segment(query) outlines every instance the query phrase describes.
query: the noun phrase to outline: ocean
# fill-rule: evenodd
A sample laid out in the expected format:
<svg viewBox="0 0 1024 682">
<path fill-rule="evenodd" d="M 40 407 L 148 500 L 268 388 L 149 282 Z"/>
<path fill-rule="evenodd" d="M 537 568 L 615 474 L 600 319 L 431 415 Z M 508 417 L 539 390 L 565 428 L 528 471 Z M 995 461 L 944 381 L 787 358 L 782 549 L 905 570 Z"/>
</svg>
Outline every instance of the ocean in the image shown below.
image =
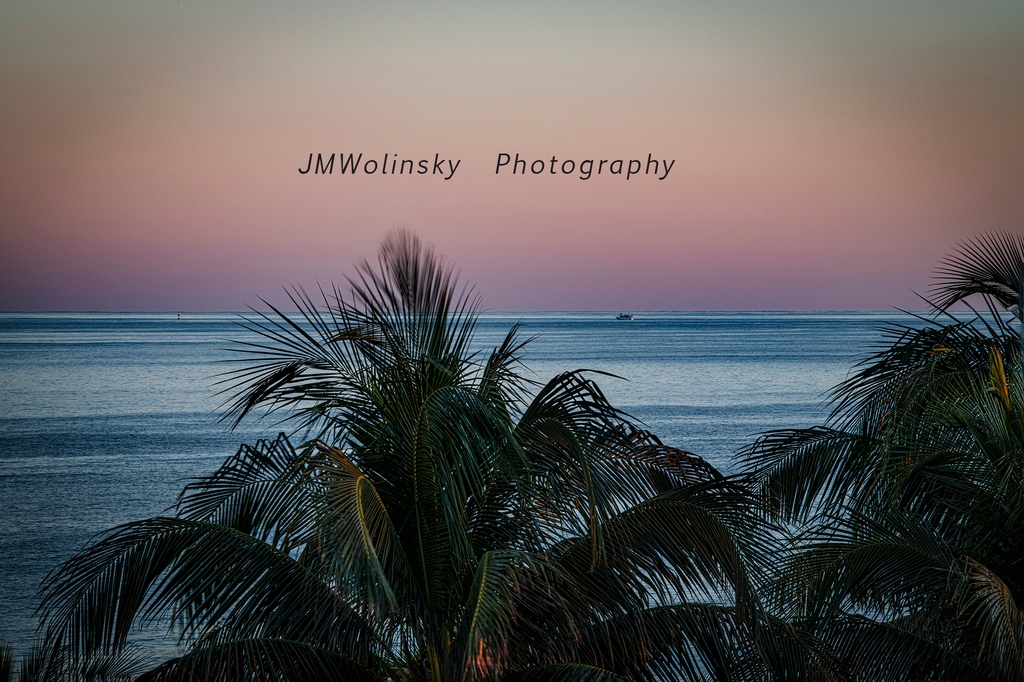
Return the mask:
<svg viewBox="0 0 1024 682">
<path fill-rule="evenodd" d="M 4 313 L 0 315 L 0 604 L 0 636 L 25 653 L 35 638 L 37 591 L 47 573 L 85 544 L 95 534 L 114 525 L 166 511 L 188 478 L 209 474 L 242 443 L 278 433 L 275 421 L 248 421 L 232 432 L 218 417 L 217 374 L 225 370 L 232 341 L 248 338 L 231 313 L 137 313 Z M 511 325 L 520 322 L 522 337 L 537 336 L 526 348 L 523 361 L 531 377 L 542 382 L 563 371 L 584 368 L 617 375 L 594 376 L 610 400 L 671 445 L 694 451 L 725 472 L 736 471 L 735 452 L 765 430 L 818 424 L 828 414 L 822 398 L 869 350 L 884 323 L 912 321 L 899 312 L 639 312 L 633 321 L 615 320 L 615 313 L 545 313 L 483 313 L 477 327 L 477 346 L 484 351 L 499 343 Z"/>
</svg>

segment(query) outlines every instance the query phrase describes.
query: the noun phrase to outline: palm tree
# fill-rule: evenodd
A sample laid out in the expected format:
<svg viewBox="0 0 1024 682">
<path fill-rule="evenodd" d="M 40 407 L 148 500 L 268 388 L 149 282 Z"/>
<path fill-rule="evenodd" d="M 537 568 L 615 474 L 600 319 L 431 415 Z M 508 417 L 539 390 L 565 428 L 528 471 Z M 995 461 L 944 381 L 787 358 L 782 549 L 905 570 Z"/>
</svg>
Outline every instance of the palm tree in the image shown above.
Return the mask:
<svg viewBox="0 0 1024 682">
<path fill-rule="evenodd" d="M 1024 515 L 1024 394 L 1019 339 L 1005 310 L 1018 299 L 1024 238 L 998 233 L 965 242 L 940 267 L 933 295 L 935 317 L 889 329 L 880 349 L 832 393 L 836 409 L 826 426 L 767 433 L 744 453 L 768 509 L 794 528 L 790 560 L 777 581 L 776 600 L 792 621 L 829 645 L 854 679 L 1021 679 L 1024 674 L 1024 540 L 1019 532 Z M 986 313 L 963 316 L 950 308 L 975 293 L 985 302 Z"/>
<path fill-rule="evenodd" d="M 56 570 L 47 582 L 42 607 L 50 669 L 61 674 L 125 649 L 137 627 L 153 622 L 168 625 L 181 643 L 178 653 L 150 667 L 142 679 L 567 680 L 658 679 L 759 679 L 772 670 L 829 670 L 830 661 L 791 627 L 763 616 L 756 578 L 773 542 L 748 487 L 685 451 L 666 446 L 610 405 L 588 371 L 570 371 L 535 385 L 519 370 L 523 345 L 514 326 L 492 353 L 480 355 L 472 344 L 478 304 L 469 288 L 459 288 L 453 268 L 408 233 L 397 232 L 384 241 L 376 267 L 363 261 L 345 293 L 320 291 L 322 309 L 300 289 L 290 295 L 301 314 L 257 313 L 245 323 L 253 336 L 238 346 L 240 365 L 226 375 L 227 417 L 235 423 L 253 413 L 280 416 L 304 442 L 296 447 L 287 436 L 243 446 L 212 475 L 186 485 L 174 514 L 115 527 Z"/>
</svg>

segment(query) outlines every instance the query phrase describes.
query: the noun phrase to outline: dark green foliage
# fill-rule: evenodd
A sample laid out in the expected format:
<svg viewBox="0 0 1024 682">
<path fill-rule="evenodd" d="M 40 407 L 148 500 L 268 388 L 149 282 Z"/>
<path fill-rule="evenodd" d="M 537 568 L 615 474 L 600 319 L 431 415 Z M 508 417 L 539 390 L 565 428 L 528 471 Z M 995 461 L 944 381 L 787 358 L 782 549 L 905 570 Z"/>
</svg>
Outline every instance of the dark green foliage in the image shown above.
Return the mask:
<svg viewBox="0 0 1024 682">
<path fill-rule="evenodd" d="M 790 619 L 830 646 L 854 680 L 976 679 L 1018 680 L 1024 676 L 1024 536 L 1024 379 L 1021 374 L 1020 337 L 1007 307 L 1016 302 L 1020 290 L 1019 265 L 1024 258 L 1024 239 L 999 233 L 966 242 L 940 267 L 934 302 L 936 317 L 888 329 L 879 350 L 833 393 L 836 409 L 827 427 L 767 433 L 743 454 L 767 505 L 778 518 L 793 524 L 792 550 L 777 583 L 778 603 Z M 955 314 L 949 307 L 974 293 L 983 296 L 986 314 Z"/>
<path fill-rule="evenodd" d="M 236 423 L 252 414 L 278 416 L 294 435 L 244 446 L 214 474 L 186 485 L 174 514 L 112 528 L 50 576 L 43 601 L 45 644 L 21 665 L 22 679 L 427 680 L 617 681 L 622 680 L 1017 680 L 1024 676 L 1024 388 L 1017 323 L 1006 309 L 1019 295 L 1024 240 L 1012 235 L 985 236 L 963 244 L 940 266 L 932 316 L 886 329 L 878 347 L 832 395 L 835 411 L 824 426 L 766 433 L 742 454 L 749 474 L 728 478 L 689 452 L 666 446 L 609 404 L 589 371 L 572 371 L 537 385 L 521 373 L 522 341 L 515 326 L 490 354 L 472 351 L 477 301 L 445 262 L 404 232 L 386 239 L 375 267 L 363 262 L 345 292 L 291 293 L 299 315 L 254 313 L 245 323 L 251 338 L 239 344 L 237 368 L 225 374 L 226 418 Z M 132 636 L 153 624 L 170 629 L 179 652 L 156 663 L 133 657 Z M 984 298 L 984 313 L 956 313 L 949 307 L 974 294 Z M 9 650 L 0 649 L 0 673 L 11 679 L 15 667 Z"/>
<path fill-rule="evenodd" d="M 519 367 L 522 346 L 515 327 L 489 355 L 473 352 L 476 301 L 469 290 L 459 289 L 452 268 L 406 232 L 386 239 L 377 266 L 362 263 L 347 295 L 334 288 L 318 306 L 301 290 L 292 294 L 300 315 L 256 314 L 245 323 L 254 335 L 239 346 L 239 367 L 226 375 L 228 417 L 236 423 L 254 411 L 282 416 L 306 442 L 296 447 L 285 437 L 240 448 L 215 474 L 187 485 L 174 515 L 126 524 L 109 531 L 51 575 L 43 602 L 48 666 L 73 671 L 124 649 L 140 625 L 170 623 L 181 654 L 149 668 L 142 679 L 588 680 L 649 679 L 762 679 L 773 667 L 800 670 L 813 647 L 790 626 L 764 618 L 756 576 L 770 553 L 772 533 L 744 481 L 723 476 L 691 453 L 666 446 L 610 405 L 588 371 L 566 372 L 539 386 L 524 378 Z"/>
</svg>

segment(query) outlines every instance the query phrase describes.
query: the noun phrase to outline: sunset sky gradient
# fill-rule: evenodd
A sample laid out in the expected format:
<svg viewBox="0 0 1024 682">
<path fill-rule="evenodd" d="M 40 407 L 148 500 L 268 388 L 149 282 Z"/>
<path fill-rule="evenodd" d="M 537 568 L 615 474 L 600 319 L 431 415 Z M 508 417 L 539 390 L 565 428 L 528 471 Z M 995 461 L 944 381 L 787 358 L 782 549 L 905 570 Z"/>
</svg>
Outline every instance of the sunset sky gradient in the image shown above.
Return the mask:
<svg viewBox="0 0 1024 682">
<path fill-rule="evenodd" d="M 0 15 L 0 310 L 240 310 L 265 298 L 281 300 L 281 286 L 337 282 L 395 226 L 408 226 L 456 262 L 492 310 L 822 310 L 918 307 L 935 263 L 959 240 L 989 230 L 1024 231 L 1024 3 L 916 1 L 762 2 L 322 2 L 301 4 L 221 0 L 53 2 L 5 0 Z M 664 158 L 677 162 L 668 178 L 493 174 L 500 151 L 541 159 Z M 455 176 L 319 176 L 298 174 L 311 152 L 462 159 Z"/>
</svg>

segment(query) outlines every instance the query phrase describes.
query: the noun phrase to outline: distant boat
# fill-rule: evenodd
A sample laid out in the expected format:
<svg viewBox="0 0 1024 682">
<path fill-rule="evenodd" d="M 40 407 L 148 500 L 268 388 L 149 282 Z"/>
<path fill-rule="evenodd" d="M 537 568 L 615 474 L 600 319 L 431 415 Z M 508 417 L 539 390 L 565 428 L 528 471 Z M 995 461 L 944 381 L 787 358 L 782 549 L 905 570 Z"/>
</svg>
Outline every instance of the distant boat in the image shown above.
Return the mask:
<svg viewBox="0 0 1024 682">
<path fill-rule="evenodd" d="M 617 315 L 616 319 L 619 320 L 634 320 L 634 318 L 633 314 L 623 313 L 621 313 Z"/>
</svg>

